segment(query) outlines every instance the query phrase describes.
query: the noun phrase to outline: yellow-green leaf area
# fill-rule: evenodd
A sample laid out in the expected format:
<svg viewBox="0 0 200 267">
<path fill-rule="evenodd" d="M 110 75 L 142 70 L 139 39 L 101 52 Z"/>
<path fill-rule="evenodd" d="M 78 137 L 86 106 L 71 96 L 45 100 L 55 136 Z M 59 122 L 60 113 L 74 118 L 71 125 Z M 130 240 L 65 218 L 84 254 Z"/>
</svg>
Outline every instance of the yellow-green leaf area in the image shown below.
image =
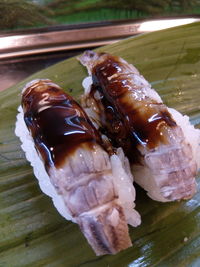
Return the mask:
<svg viewBox="0 0 200 267">
<path fill-rule="evenodd" d="M 58 213 L 47 196 L 42 193 L 20 147 L 20 142 L 14 133 L 17 108 L 20 103 L 20 92 L 25 83 L 36 78 L 47 78 L 52 80 L 68 91 L 78 100 L 82 92 L 82 80 L 87 75 L 86 71 L 79 63 L 76 58 L 71 58 L 35 74 L 19 84 L 0 93 L 0 266 L 13 266 L 17 267 L 28 266 L 126 266 L 134 267 L 159 266 L 169 267 L 200 266 L 200 191 L 190 200 L 171 203 L 159 203 L 148 198 L 143 190 L 137 187 L 137 210 L 142 214 L 142 225 L 136 228 L 130 228 L 130 235 L 133 242 L 133 247 L 113 256 L 109 255 L 100 257 L 96 257 L 76 225 L 63 219 Z M 130 38 L 99 49 L 120 56 L 137 67 L 146 79 L 150 81 L 152 85 L 158 92 L 169 107 L 175 108 L 181 112 L 190 116 L 190 120 L 198 129 L 200 125 L 200 23 L 192 24 Z M 199 186 L 200 180 L 198 175 L 197 181 Z"/>
</svg>

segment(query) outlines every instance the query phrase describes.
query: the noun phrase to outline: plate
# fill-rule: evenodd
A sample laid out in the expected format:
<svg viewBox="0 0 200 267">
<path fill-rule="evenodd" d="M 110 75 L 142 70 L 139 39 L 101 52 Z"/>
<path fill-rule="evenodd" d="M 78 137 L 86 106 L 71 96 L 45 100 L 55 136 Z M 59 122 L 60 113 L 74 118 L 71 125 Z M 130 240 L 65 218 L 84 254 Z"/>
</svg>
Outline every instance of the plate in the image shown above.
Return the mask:
<svg viewBox="0 0 200 267">
<path fill-rule="evenodd" d="M 129 227 L 131 238 L 134 246 L 115 255 L 96 257 L 81 233 L 77 225 L 67 221 L 58 214 L 48 197 L 41 192 L 31 168 L 27 162 L 21 149 L 19 140 L 14 135 L 15 120 L 17 112 L 17 107 L 20 103 L 20 92 L 25 83 L 35 78 L 50 78 L 79 100 L 82 89 L 81 83 L 87 72 L 74 57 L 35 74 L 19 84 L 0 93 L 0 230 L 0 266 L 126 266 L 134 267 L 157 266 L 200 266 L 200 190 L 191 200 L 171 203 L 159 203 L 148 198 L 143 190 L 137 187 L 137 197 L 136 206 L 142 217 L 142 225 L 136 228 Z M 191 122 L 200 128 L 200 22 L 188 25 L 143 35 L 128 39 L 99 49 L 122 57 L 130 63 L 134 64 L 158 92 L 168 106 L 175 108 L 181 112 L 190 116 Z M 200 184 L 199 176 L 196 181 Z"/>
</svg>

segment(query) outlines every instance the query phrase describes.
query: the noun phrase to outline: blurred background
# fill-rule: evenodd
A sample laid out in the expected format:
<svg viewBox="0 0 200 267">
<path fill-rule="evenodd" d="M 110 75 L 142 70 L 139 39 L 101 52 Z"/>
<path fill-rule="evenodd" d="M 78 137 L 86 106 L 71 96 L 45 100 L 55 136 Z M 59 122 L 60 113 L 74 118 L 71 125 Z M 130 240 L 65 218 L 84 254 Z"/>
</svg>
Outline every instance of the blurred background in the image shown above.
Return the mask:
<svg viewBox="0 0 200 267">
<path fill-rule="evenodd" d="M 60 61 L 76 55 L 88 48 L 92 49 L 107 44 L 141 33 L 161 29 L 168 27 L 190 23 L 199 19 L 200 21 L 200 0 L 0 0 L 0 81 L 1 79 L 0 91 L 6 89 L 27 77 L 35 72 L 48 67 Z M 154 22 L 153 24 L 144 24 L 150 20 Z M 175 21 L 178 17 L 179 22 Z"/>
<path fill-rule="evenodd" d="M 200 0 L 122 0 L 47 0 L 0 0 L 0 30 L 3 31 L 26 28 L 49 26 L 61 24 L 70 24 L 87 22 L 91 22 L 111 20 L 129 19 L 154 17 L 191 14 L 200 14 Z"/>
</svg>

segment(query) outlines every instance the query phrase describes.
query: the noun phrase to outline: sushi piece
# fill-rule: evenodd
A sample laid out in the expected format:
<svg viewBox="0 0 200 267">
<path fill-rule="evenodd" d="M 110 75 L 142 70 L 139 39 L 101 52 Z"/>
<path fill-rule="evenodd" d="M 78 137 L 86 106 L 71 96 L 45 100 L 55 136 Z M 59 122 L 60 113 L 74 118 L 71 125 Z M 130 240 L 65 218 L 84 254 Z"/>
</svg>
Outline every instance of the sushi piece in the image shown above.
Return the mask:
<svg viewBox="0 0 200 267">
<path fill-rule="evenodd" d="M 200 131 L 191 125 L 187 116 L 184 116 L 174 109 L 169 108 L 164 105 L 160 97 L 133 65 L 129 64 L 121 58 L 105 53 L 96 53 L 92 51 L 87 51 L 78 58 L 83 65 L 87 67 L 89 75 L 83 82 L 85 93 L 83 97 L 83 103 L 85 110 L 96 127 L 107 135 L 115 146 L 121 146 L 130 161 L 135 181 L 146 190 L 148 195 L 155 200 L 164 202 L 185 199 L 189 199 L 196 193 L 197 187 L 195 179 L 200 165 Z"/>
<path fill-rule="evenodd" d="M 134 226 L 140 225 L 140 216 L 134 208 L 135 192 L 133 185 L 133 178 L 131 174 L 128 160 L 124 156 L 122 149 L 120 148 L 115 151 L 111 147 L 108 155 L 103 141 L 100 135 L 93 125 L 84 111 L 74 99 L 63 91 L 60 87 L 51 81 L 46 79 L 32 81 L 26 85 L 22 92 L 22 104 L 19 108 L 19 113 L 17 119 L 15 132 L 22 142 L 22 148 L 26 155 L 27 160 L 30 161 L 42 191 L 51 197 L 55 206 L 62 216 L 78 224 L 80 228 L 97 255 L 110 254 L 114 254 L 131 246 L 131 242 L 128 231 L 128 223 Z"/>
</svg>

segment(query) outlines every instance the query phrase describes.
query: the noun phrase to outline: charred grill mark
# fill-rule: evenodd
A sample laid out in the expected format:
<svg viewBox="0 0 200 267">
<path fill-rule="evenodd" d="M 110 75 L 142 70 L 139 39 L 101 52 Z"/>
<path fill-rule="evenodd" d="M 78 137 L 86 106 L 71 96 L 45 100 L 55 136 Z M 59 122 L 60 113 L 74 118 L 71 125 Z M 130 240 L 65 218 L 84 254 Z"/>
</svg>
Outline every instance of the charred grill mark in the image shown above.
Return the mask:
<svg viewBox="0 0 200 267">
<path fill-rule="evenodd" d="M 101 144 L 100 136 L 81 107 L 68 95 L 50 81 L 46 80 L 41 80 L 25 89 L 22 98 L 22 104 L 24 111 L 24 117 L 26 125 L 31 132 L 37 149 L 40 153 L 44 161 L 47 171 L 49 166 L 54 164 L 58 167 L 61 166 L 67 156 L 75 151 L 77 147 L 84 143 L 87 144 L 89 150 L 92 150 L 93 144 L 97 143 Z"/>
</svg>

